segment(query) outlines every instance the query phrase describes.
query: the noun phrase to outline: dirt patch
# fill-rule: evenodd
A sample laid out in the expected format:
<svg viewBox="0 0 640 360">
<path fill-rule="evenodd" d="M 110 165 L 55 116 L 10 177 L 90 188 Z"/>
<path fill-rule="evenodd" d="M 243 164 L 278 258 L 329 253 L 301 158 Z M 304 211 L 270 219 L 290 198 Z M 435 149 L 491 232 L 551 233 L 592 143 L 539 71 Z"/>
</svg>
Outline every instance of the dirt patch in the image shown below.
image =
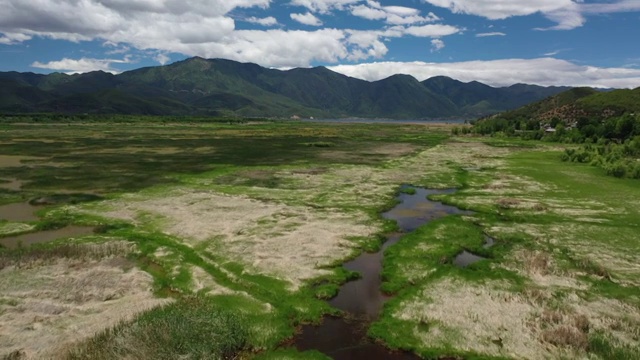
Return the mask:
<svg viewBox="0 0 640 360">
<path fill-rule="evenodd" d="M 130 261 L 118 256 L 98 260 L 66 258 L 49 259 L 44 262 L 34 262 L 27 266 L 9 266 L 0 271 L 0 286 L 2 296 L 0 318 L 0 356 L 4 356 L 14 351 L 22 351 L 28 359 L 55 358 L 61 350 L 74 343 L 92 336 L 96 333 L 123 321 L 128 320 L 137 314 L 166 302 L 166 300 L 153 298 L 152 290 L 152 277 L 146 273 L 131 267 Z"/>
</svg>

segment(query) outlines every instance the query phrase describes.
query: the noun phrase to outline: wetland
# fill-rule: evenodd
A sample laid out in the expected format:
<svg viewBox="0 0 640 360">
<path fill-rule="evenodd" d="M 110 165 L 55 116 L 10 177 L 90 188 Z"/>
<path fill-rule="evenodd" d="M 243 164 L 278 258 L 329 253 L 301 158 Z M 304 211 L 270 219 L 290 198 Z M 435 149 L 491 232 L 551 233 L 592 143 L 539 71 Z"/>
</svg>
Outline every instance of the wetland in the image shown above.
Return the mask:
<svg viewBox="0 0 640 360">
<path fill-rule="evenodd" d="M 640 202 L 640 185 L 637 180 L 608 177 L 603 170 L 583 164 L 560 162 L 563 145 L 488 137 L 451 135 L 451 126 L 435 124 L 260 122 L 246 124 L 137 121 L 132 118 L 125 125 L 106 122 L 30 123 L 24 120 L 0 123 L 0 266 L 0 359 L 236 358 L 279 359 L 414 358 L 535 359 L 562 358 L 629 359 L 640 357 Z"/>
</svg>

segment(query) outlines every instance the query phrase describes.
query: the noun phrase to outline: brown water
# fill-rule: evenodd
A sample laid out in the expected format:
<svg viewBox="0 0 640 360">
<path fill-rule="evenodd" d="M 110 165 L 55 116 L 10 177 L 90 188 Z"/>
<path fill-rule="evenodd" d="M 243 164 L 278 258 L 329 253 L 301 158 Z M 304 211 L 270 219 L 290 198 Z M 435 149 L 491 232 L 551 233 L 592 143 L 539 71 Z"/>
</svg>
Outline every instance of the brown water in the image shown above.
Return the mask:
<svg viewBox="0 0 640 360">
<path fill-rule="evenodd" d="M 371 322 L 378 318 L 385 302 L 389 297 L 380 291 L 383 253 L 385 249 L 401 240 L 402 234 L 410 232 L 435 219 L 454 214 L 471 214 L 458 208 L 427 199 L 427 195 L 436 194 L 451 193 L 456 190 L 430 190 L 414 187 L 409 187 L 415 189 L 415 194 L 402 193 L 398 196 L 399 204 L 389 211 L 382 214 L 384 218 L 395 220 L 402 233 L 389 234 L 381 251 L 370 254 L 363 254 L 357 258 L 344 264 L 345 268 L 363 274 L 360 279 L 344 284 L 335 298 L 328 303 L 348 314 L 343 318 L 326 317 L 320 326 L 303 326 L 301 332 L 293 339 L 293 345 L 300 350 L 318 350 L 334 359 L 343 360 L 352 359 L 356 360 L 385 359 L 419 359 L 415 354 L 401 351 L 393 351 L 372 341 L 366 334 Z"/>
<path fill-rule="evenodd" d="M 5 205 L 0 206 L 0 219 L 15 222 L 37 221 L 38 217 L 34 214 L 38 209 L 38 208 L 27 203 L 15 203 L 11 204 Z"/>
<path fill-rule="evenodd" d="M 15 236 L 0 238 L 0 244 L 8 248 L 16 248 L 20 245 L 25 247 L 31 245 L 55 240 L 65 238 L 78 237 L 92 234 L 94 230 L 94 227 L 72 226 L 68 226 L 60 229 L 43 231 Z"/>
</svg>

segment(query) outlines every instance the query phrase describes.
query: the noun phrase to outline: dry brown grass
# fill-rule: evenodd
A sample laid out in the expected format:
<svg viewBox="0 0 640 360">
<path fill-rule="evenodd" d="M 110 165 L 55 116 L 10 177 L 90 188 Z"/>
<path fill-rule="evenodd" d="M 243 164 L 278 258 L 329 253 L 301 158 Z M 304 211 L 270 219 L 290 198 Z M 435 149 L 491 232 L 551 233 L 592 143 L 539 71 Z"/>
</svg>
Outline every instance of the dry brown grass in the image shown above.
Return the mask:
<svg viewBox="0 0 640 360">
<path fill-rule="evenodd" d="M 415 324 L 414 336 L 426 346 L 438 347 L 446 344 L 462 351 L 470 351 L 487 355 L 528 359 L 583 358 L 587 356 L 589 334 L 593 332 L 603 332 L 619 343 L 637 346 L 640 335 L 640 309 L 630 306 L 619 301 L 607 299 L 584 300 L 571 292 L 561 299 L 553 296 L 554 291 L 548 288 L 532 287 L 518 295 L 503 289 L 501 282 L 472 283 L 461 280 L 444 279 L 431 284 L 412 298 L 405 300 L 392 316 Z M 421 322 L 430 326 L 420 326 Z"/>
<path fill-rule="evenodd" d="M 135 268 L 131 262 L 124 258 L 123 254 L 132 251 L 131 244 L 122 241 L 74 247 L 65 247 L 47 254 L 35 252 L 26 259 L 18 261 L 11 259 L 5 261 L 5 266 L 0 272 L 0 292 L 3 296 L 0 311 L 0 357 L 24 355 L 25 359 L 55 359 L 60 350 L 72 343 L 90 337 L 97 332 L 131 318 L 135 315 L 165 302 L 154 298 L 152 291 L 152 279 L 150 275 Z"/>
<path fill-rule="evenodd" d="M 585 351 L 588 347 L 589 342 L 588 339 L 588 334 L 572 326 L 561 325 L 550 329 L 543 330 L 540 337 L 541 341 L 557 346 L 574 348 L 573 349 Z"/>
<path fill-rule="evenodd" d="M 189 245 L 199 245 L 209 250 L 241 262 L 253 271 L 264 273 L 288 280 L 295 289 L 304 280 L 328 273 L 324 266 L 350 255 L 356 244 L 347 239 L 351 237 L 370 236 L 378 231 L 377 226 L 366 224 L 370 221 L 367 215 L 359 212 L 341 213 L 335 209 L 325 210 L 299 206 L 290 206 L 279 203 L 259 201 L 239 196 L 228 196 L 213 192 L 177 189 L 159 198 L 129 197 L 108 204 L 113 210 L 99 214 L 154 226 L 167 233 L 182 238 Z"/>
<path fill-rule="evenodd" d="M 568 308 L 563 311 L 555 309 L 545 309 L 540 317 L 538 326 L 540 329 L 540 340 L 555 346 L 570 348 L 578 352 L 587 350 L 588 346 L 588 339 L 590 327 L 590 320 L 586 315 L 573 312 Z"/>
<path fill-rule="evenodd" d="M 117 257 L 122 258 L 131 253 L 136 249 L 135 245 L 131 243 L 123 241 L 111 241 L 99 244 L 87 243 L 64 244 L 51 248 L 37 248 L 19 252 L 13 252 L 0 254 L 0 270 L 8 267 L 12 267 L 16 269 L 28 269 L 57 262 L 61 259 L 71 259 L 83 262 Z"/>
<path fill-rule="evenodd" d="M 517 199 L 513 198 L 501 198 L 496 201 L 496 204 L 500 207 L 504 209 L 510 209 L 518 207 L 521 201 Z"/>
<path fill-rule="evenodd" d="M 552 261 L 551 257 L 548 253 L 541 251 L 524 250 L 519 253 L 519 257 L 522 261 L 525 271 L 530 274 L 535 274 L 546 275 L 551 273 L 552 267 Z"/>
</svg>

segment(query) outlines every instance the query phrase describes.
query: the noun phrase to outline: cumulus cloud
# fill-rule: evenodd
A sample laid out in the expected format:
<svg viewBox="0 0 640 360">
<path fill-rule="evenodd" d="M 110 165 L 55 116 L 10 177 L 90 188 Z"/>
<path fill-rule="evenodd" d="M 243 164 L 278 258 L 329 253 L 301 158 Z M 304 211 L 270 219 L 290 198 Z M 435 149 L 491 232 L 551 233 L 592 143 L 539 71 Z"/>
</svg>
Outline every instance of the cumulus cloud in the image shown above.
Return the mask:
<svg viewBox="0 0 640 360">
<path fill-rule="evenodd" d="M 23 42 L 31 39 L 32 37 L 28 35 L 19 33 L 7 33 L 3 34 L 0 34 L 0 44 L 5 45 L 11 45 Z"/>
<path fill-rule="evenodd" d="M 341 65 L 328 67 L 332 70 L 350 76 L 370 81 L 380 80 L 395 74 L 409 74 L 421 81 L 434 76 L 444 75 L 463 81 L 479 81 L 494 86 L 509 86 L 516 83 L 538 84 L 544 86 L 586 86 L 612 88 L 635 88 L 640 86 L 640 69 L 620 68 L 606 68 L 578 65 L 567 61 L 550 58 L 538 58 L 536 59 L 509 59 L 486 61 L 475 61 L 440 63 L 412 62 L 382 62 L 366 63 L 355 65 Z"/>
<path fill-rule="evenodd" d="M 250 17 L 243 20 L 248 22 L 252 23 L 257 24 L 264 26 L 273 26 L 278 25 L 278 20 L 274 17 L 271 16 L 262 18 L 254 17 Z"/>
<path fill-rule="evenodd" d="M 423 23 L 441 20 L 436 15 L 430 12 L 427 16 L 421 16 L 418 9 L 400 6 L 382 6 L 379 2 L 373 1 L 367 1 L 366 5 L 362 4 L 351 7 L 351 14 L 355 16 L 371 20 L 382 20 L 384 19 L 387 24 L 397 25 L 401 25 Z"/>
<path fill-rule="evenodd" d="M 435 39 L 431 40 L 431 52 L 437 52 L 444 48 L 445 47 L 445 43 L 440 39 Z"/>
<path fill-rule="evenodd" d="M 412 26 L 405 28 L 403 32 L 406 34 L 418 37 L 439 37 L 451 35 L 458 33 L 462 30 L 454 26 L 449 25 L 435 24 L 429 24 L 422 26 Z"/>
<path fill-rule="evenodd" d="M 582 0 L 538 0 L 534 1 L 528 0 L 421 0 L 439 7 L 446 8 L 455 13 L 478 15 L 493 20 L 504 19 L 515 16 L 522 16 L 541 13 L 551 20 L 557 23 L 557 25 L 539 30 L 569 30 L 582 26 L 586 21 L 583 15 L 599 14 L 640 10 L 640 2 L 636 0 L 621 0 L 598 3 L 586 3 Z"/>
<path fill-rule="evenodd" d="M 46 62 L 48 63 L 35 62 L 31 64 L 32 67 L 50 70 L 66 72 L 70 74 L 75 73 L 83 73 L 98 70 L 113 73 L 117 73 L 119 72 L 110 66 L 115 63 L 131 63 L 132 61 L 130 57 L 126 57 L 123 59 L 97 59 L 91 58 L 71 59 L 65 58 L 61 60 Z"/>
<path fill-rule="evenodd" d="M 539 12 L 546 13 L 558 10 L 566 7 L 572 4 L 573 0 L 538 0 L 534 1 L 528 0 L 422 0 L 439 7 L 447 8 L 453 12 L 466 14 L 477 15 L 494 20 L 503 19 L 514 16 L 519 16 L 530 15 Z"/>
<path fill-rule="evenodd" d="M 478 33 L 474 36 L 479 37 L 487 37 L 502 36 L 506 36 L 506 34 L 502 32 L 488 32 L 486 33 Z"/>
<path fill-rule="evenodd" d="M 327 13 L 334 9 L 339 10 L 343 10 L 349 5 L 357 3 L 362 0 L 292 0 L 290 4 L 295 6 L 299 6 L 304 7 L 308 9 L 313 12 Z"/>
<path fill-rule="evenodd" d="M 163 53 L 160 53 L 156 55 L 155 54 L 154 59 L 155 61 L 162 65 L 164 65 L 166 64 L 171 60 L 170 57 Z"/>
<path fill-rule="evenodd" d="M 319 29 L 315 31 L 305 31 L 281 29 L 253 30 L 238 30 L 229 12 L 240 7 L 267 8 L 272 0 L 191 0 L 85 0 L 71 1 L 49 0 L 28 1 L 20 0 L 0 0 L 0 44 L 14 44 L 36 37 L 77 41 L 99 40 L 106 44 L 116 44 L 122 49 L 149 51 L 153 54 L 164 53 L 180 53 L 188 56 L 217 57 L 241 61 L 255 62 L 265 66 L 307 66 L 316 61 L 333 62 L 349 59 L 363 59 L 382 56 L 387 50 L 380 40 L 383 35 L 376 31 L 367 44 L 359 38 L 356 45 L 349 40 L 355 38 L 348 29 Z M 349 6 L 359 1 L 308 1 L 298 1 L 298 4 L 315 9 L 333 9 Z M 93 61 L 94 66 L 69 66 L 69 70 L 88 69 L 112 70 L 103 63 Z M 312 14 L 301 14 L 297 19 L 312 25 L 319 25 L 320 21 Z M 274 17 L 247 19 L 252 22 L 268 26 L 278 22 Z M 396 8 L 395 12 L 408 12 Z"/>
<path fill-rule="evenodd" d="M 292 19 L 302 24 L 303 24 L 311 26 L 320 26 L 324 23 L 321 20 L 311 13 L 307 12 L 306 14 L 302 14 L 294 13 L 290 14 L 291 19 Z"/>
<path fill-rule="evenodd" d="M 582 12 L 588 14 L 603 14 L 621 12 L 636 11 L 640 11 L 640 3 L 636 0 L 624 0 L 610 3 L 584 3 L 580 5 Z"/>
</svg>

